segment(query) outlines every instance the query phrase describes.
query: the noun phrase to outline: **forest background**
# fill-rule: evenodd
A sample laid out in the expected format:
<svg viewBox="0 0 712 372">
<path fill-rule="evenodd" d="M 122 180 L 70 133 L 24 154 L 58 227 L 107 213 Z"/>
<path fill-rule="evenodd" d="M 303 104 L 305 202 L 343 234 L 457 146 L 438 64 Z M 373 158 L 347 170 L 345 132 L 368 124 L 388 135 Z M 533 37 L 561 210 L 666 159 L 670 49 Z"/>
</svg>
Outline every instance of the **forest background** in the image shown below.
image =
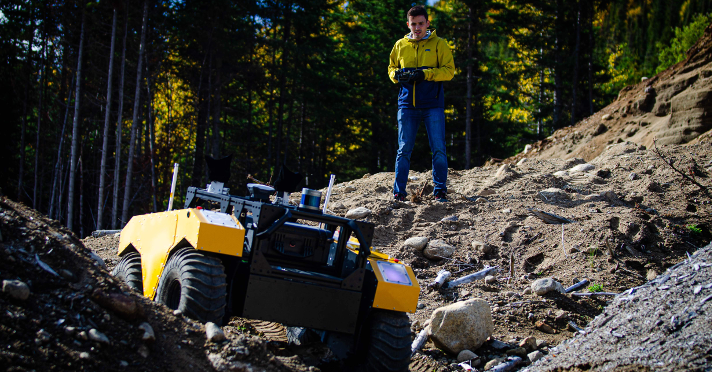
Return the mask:
<svg viewBox="0 0 712 372">
<path fill-rule="evenodd" d="M 415 2 L 399 0 L 213 0 L 209 1 L 105 0 L 101 1 L 3 0 L 0 5 L 0 109 L 5 145 L 0 146 L 0 191 L 62 222 L 82 236 L 95 229 L 120 228 L 134 215 L 167 208 L 174 162 L 179 165 L 175 205 L 181 206 L 186 188 L 208 183 L 204 156 L 220 157 L 233 154 L 231 192 L 242 196 L 250 176 L 265 182 L 273 180 L 282 163 L 305 176 L 303 187 L 324 188 L 331 174 L 344 181 L 383 171 L 393 171 L 397 146 L 397 86 L 387 78 L 388 56 L 396 40 L 406 35 L 406 12 Z M 589 116 L 615 99 L 620 89 L 680 61 L 712 19 L 712 0 L 440 0 L 428 8 L 431 27 L 449 42 L 455 58 L 456 76 L 445 87 L 449 168 L 465 169 L 520 152 L 526 145 Z M 415 170 L 431 169 L 427 135 L 421 127 L 410 167 Z"/>
</svg>

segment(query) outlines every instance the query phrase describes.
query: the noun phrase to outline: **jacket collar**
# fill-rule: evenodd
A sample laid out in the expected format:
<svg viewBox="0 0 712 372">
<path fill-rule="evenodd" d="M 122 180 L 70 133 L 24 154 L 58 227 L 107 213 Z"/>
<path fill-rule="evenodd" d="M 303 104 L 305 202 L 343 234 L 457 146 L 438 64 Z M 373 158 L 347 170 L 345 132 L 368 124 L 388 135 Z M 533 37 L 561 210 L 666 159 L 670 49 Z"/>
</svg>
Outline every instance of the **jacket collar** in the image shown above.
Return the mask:
<svg viewBox="0 0 712 372">
<path fill-rule="evenodd" d="M 428 38 L 436 36 L 436 34 L 435 30 L 427 30 L 426 34 L 425 35 L 420 41 L 427 40 Z M 411 37 L 411 33 L 404 35 L 404 38 L 408 40 L 408 41 L 415 42 L 419 40 L 416 40 Z"/>
</svg>

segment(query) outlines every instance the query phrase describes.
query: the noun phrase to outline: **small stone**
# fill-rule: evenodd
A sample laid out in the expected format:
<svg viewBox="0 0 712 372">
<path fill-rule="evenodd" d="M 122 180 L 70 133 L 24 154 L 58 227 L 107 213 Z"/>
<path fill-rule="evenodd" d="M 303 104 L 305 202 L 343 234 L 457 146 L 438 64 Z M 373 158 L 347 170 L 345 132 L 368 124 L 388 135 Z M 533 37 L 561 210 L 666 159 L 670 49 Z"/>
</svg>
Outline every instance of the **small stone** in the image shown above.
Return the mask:
<svg viewBox="0 0 712 372">
<path fill-rule="evenodd" d="M 142 341 L 150 343 L 155 341 L 155 334 L 152 328 L 149 323 L 145 322 L 138 326 L 140 327 L 137 327 L 145 332 L 142 336 Z"/>
<path fill-rule="evenodd" d="M 355 191 L 356 189 L 356 187 L 350 185 L 343 187 L 343 191 L 346 193 L 349 193 Z"/>
<path fill-rule="evenodd" d="M 575 247 L 570 247 L 568 251 L 569 254 L 574 254 L 580 252 L 578 251 L 580 250 Z"/>
<path fill-rule="evenodd" d="M 488 370 L 502 363 L 502 362 L 506 360 L 502 358 L 494 358 L 485 364 L 484 370 Z"/>
<path fill-rule="evenodd" d="M 646 279 L 649 281 L 653 280 L 659 275 L 657 271 L 653 269 L 648 269 L 647 272 Z"/>
<path fill-rule="evenodd" d="M 568 313 L 567 313 L 563 310 L 557 310 L 555 314 L 555 319 L 557 322 L 567 320 L 569 317 Z"/>
<path fill-rule="evenodd" d="M 144 344 L 140 346 L 137 351 L 139 355 L 140 355 L 144 358 L 146 358 L 150 355 L 148 347 Z M 177 347 L 180 348 L 180 346 Z"/>
<path fill-rule="evenodd" d="M 75 333 L 76 329 L 75 327 L 71 326 L 66 326 L 64 330 L 66 335 L 71 336 Z"/>
<path fill-rule="evenodd" d="M 548 341 L 544 340 L 537 340 L 536 343 L 536 348 L 539 349 L 543 348 L 547 346 L 548 346 Z"/>
<path fill-rule="evenodd" d="M 439 259 L 448 258 L 452 256 L 455 251 L 455 247 L 451 246 L 446 242 L 442 240 L 433 240 L 428 243 L 426 247 L 423 251 L 424 256 L 430 259 Z"/>
<path fill-rule="evenodd" d="M 606 114 L 602 116 L 602 120 L 610 120 L 612 119 L 612 115 L 610 114 Z"/>
<path fill-rule="evenodd" d="M 45 330 L 41 329 L 36 333 L 36 337 L 35 342 L 39 345 L 48 342 L 51 338 L 51 334 Z"/>
<path fill-rule="evenodd" d="M 537 321 L 535 324 L 537 328 L 538 329 L 543 332 L 546 333 L 552 334 L 556 333 L 556 330 L 547 324 L 542 321 Z"/>
<path fill-rule="evenodd" d="M 535 337 L 534 336 L 530 336 L 528 337 L 527 337 L 519 343 L 519 346 L 524 348 L 529 352 L 536 350 L 537 346 L 537 341 Z"/>
<path fill-rule="evenodd" d="M 426 246 L 428 242 L 429 238 L 427 237 L 412 237 L 407 239 L 404 243 L 405 246 L 409 246 L 418 251 L 422 251 Z"/>
<path fill-rule="evenodd" d="M 369 216 L 372 212 L 368 209 L 364 207 L 357 207 L 359 208 L 352 209 L 347 212 L 345 216 L 348 219 L 352 219 L 357 220 Z"/>
<path fill-rule="evenodd" d="M 527 351 L 525 348 L 521 347 L 519 347 L 505 351 L 508 356 L 518 356 L 523 357 L 527 355 Z"/>
<path fill-rule="evenodd" d="M 179 317 L 181 317 L 183 314 L 181 310 L 180 310 L 177 309 L 173 311 L 173 315 Z"/>
<path fill-rule="evenodd" d="M 86 341 L 88 340 L 88 335 L 86 331 L 80 331 L 76 336 L 79 340 Z"/>
<path fill-rule="evenodd" d="M 563 287 L 560 283 L 556 281 L 551 278 L 543 278 L 532 282 L 531 287 L 532 291 L 537 294 L 541 296 L 549 292 L 553 291 L 557 291 L 561 293 L 565 291 Z"/>
<path fill-rule="evenodd" d="M 91 355 L 87 352 L 82 352 L 79 354 L 79 358 L 82 359 L 87 360 L 85 359 L 90 359 Z"/>
<path fill-rule="evenodd" d="M 504 208 L 506 209 L 502 209 L 501 212 L 505 214 L 509 214 L 513 212 L 512 211 L 510 208 Z"/>
<path fill-rule="evenodd" d="M 532 294 L 532 290 L 531 287 L 528 287 L 524 289 L 523 293 L 524 295 L 528 295 Z"/>
<path fill-rule="evenodd" d="M 28 298 L 30 294 L 30 290 L 28 285 L 22 281 L 16 280 L 3 280 L 3 284 L 2 289 L 4 293 L 6 293 L 13 298 L 24 301 Z"/>
<path fill-rule="evenodd" d="M 206 336 L 209 341 L 215 343 L 223 341 L 226 339 L 225 335 L 222 330 L 219 326 L 212 322 L 205 323 Z"/>
<path fill-rule="evenodd" d="M 422 309 L 426 307 L 427 306 L 423 303 L 418 303 L 417 308 L 418 309 Z"/>
<path fill-rule="evenodd" d="M 457 362 L 463 362 L 479 358 L 480 357 L 473 352 L 469 350 L 465 349 L 458 353 L 457 358 Z"/>
<path fill-rule="evenodd" d="M 639 175 L 637 173 L 633 172 L 629 174 L 628 178 L 631 180 L 635 180 L 639 179 Z"/>
<path fill-rule="evenodd" d="M 536 350 L 526 355 L 531 363 L 533 363 L 540 359 L 544 356 L 544 354 L 538 350 Z"/>
<path fill-rule="evenodd" d="M 336 202 L 332 205 L 331 205 L 330 209 L 335 210 L 340 210 L 345 208 L 344 204 L 340 202 Z"/>
<path fill-rule="evenodd" d="M 120 367 L 123 367 L 124 368 L 129 366 L 129 363 L 126 361 L 121 360 L 119 363 Z"/>
<path fill-rule="evenodd" d="M 516 166 L 520 166 L 529 160 L 527 159 L 529 158 L 524 157 L 526 158 L 523 158 L 516 163 Z"/>
<path fill-rule="evenodd" d="M 107 269 L 107 267 L 103 259 L 95 253 L 92 251 L 90 251 L 89 254 L 91 258 L 95 260 L 98 265 L 105 269 Z"/>
<path fill-rule="evenodd" d="M 497 278 L 494 276 L 489 275 L 487 276 L 486 276 L 484 281 L 485 281 L 486 284 L 493 284 L 497 283 Z"/>
<path fill-rule="evenodd" d="M 484 254 L 488 254 L 492 251 L 492 247 L 488 244 L 478 241 L 472 241 L 471 245 L 475 250 L 479 250 L 480 251 Z"/>
<path fill-rule="evenodd" d="M 93 341 L 103 344 L 110 344 L 110 341 L 108 337 L 94 328 L 91 328 L 89 332 L 89 338 Z"/>
</svg>

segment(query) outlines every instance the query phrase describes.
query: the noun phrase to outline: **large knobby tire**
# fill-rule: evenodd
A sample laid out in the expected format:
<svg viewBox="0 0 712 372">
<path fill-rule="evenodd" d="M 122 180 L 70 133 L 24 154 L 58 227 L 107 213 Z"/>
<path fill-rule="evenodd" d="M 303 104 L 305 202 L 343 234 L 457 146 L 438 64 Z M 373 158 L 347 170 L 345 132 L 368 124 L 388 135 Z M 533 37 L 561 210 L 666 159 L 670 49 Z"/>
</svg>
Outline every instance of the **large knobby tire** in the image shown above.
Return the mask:
<svg viewBox="0 0 712 372">
<path fill-rule="evenodd" d="M 204 322 L 213 322 L 221 326 L 226 306 L 226 277 L 222 263 L 219 259 L 207 256 L 193 248 L 181 248 L 170 257 L 161 277 L 158 286 L 156 301 L 174 310 L 179 310 L 186 316 Z"/>
<path fill-rule="evenodd" d="M 366 360 L 366 371 L 407 371 L 410 362 L 411 354 L 411 339 L 412 333 L 410 327 L 410 322 L 407 314 L 402 312 L 389 311 L 385 310 L 373 310 L 370 317 L 368 336 L 364 341 L 368 342 Z"/>
<path fill-rule="evenodd" d="M 119 263 L 114 268 L 111 274 L 124 283 L 130 288 L 143 295 L 142 271 L 141 262 L 141 255 L 137 252 L 130 252 L 122 257 Z"/>
</svg>

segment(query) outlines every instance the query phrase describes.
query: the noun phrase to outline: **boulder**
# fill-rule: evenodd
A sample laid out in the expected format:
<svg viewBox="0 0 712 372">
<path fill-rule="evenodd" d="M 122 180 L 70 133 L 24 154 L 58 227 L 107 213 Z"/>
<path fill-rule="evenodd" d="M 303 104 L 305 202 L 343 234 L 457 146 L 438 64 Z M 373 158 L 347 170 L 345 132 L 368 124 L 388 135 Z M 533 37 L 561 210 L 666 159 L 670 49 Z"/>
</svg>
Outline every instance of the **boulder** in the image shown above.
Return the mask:
<svg viewBox="0 0 712 372">
<path fill-rule="evenodd" d="M 434 342 L 435 346 L 452 354 L 457 354 L 464 350 L 476 350 L 490 337 L 494 329 L 494 325 L 489 305 L 485 300 L 477 298 L 459 302 L 436 309 L 430 319 L 430 339 Z"/>
<path fill-rule="evenodd" d="M 558 282 L 551 278 L 543 278 L 532 282 L 531 287 L 532 291 L 538 295 L 543 295 L 552 291 L 557 291 L 561 293 L 566 292 L 562 285 Z"/>
<path fill-rule="evenodd" d="M 423 253 L 427 258 L 432 259 L 437 259 L 448 258 L 452 256 L 456 248 L 441 240 L 433 240 L 428 243 L 426 248 L 424 248 Z"/>
</svg>

